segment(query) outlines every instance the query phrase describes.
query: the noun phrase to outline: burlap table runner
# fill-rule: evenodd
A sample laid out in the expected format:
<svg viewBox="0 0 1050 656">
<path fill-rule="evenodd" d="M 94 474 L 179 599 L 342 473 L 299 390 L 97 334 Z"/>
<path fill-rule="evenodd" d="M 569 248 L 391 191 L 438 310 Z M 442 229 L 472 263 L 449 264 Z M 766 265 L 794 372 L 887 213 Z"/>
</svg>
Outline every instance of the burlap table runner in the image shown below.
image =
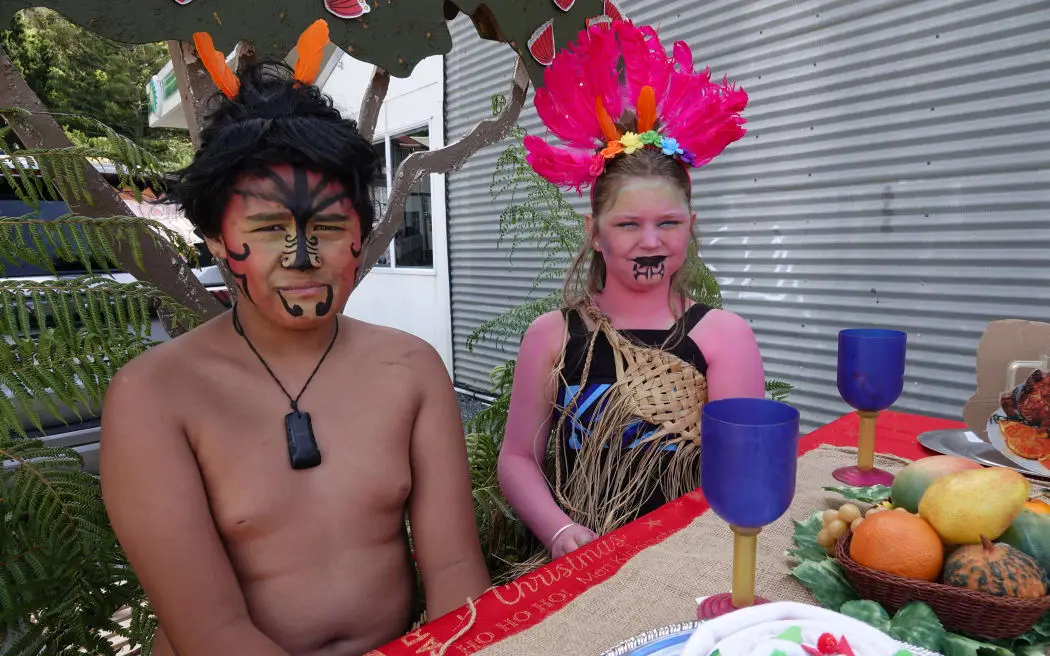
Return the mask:
<svg viewBox="0 0 1050 656">
<path fill-rule="evenodd" d="M 696 619 L 696 597 L 730 591 L 732 566 L 732 534 L 728 525 L 712 511 L 708 511 L 682 530 L 631 558 L 612 578 L 590 589 L 540 623 L 478 652 L 484 656 L 531 656 L 575 654 L 598 654 L 627 639 L 663 625 Z M 821 488 L 842 485 L 831 476 L 834 469 L 856 463 L 856 449 L 822 446 L 803 455 L 798 462 L 796 494 L 790 508 L 780 520 L 765 528 L 759 536 L 756 593 L 771 600 L 789 600 L 816 603 L 805 588 L 787 572 L 796 563 L 784 553 L 790 548 L 794 525 L 792 520 L 804 520 L 814 511 L 843 504 L 844 498 Z M 876 466 L 894 473 L 905 465 L 907 459 L 877 455 Z"/>
</svg>

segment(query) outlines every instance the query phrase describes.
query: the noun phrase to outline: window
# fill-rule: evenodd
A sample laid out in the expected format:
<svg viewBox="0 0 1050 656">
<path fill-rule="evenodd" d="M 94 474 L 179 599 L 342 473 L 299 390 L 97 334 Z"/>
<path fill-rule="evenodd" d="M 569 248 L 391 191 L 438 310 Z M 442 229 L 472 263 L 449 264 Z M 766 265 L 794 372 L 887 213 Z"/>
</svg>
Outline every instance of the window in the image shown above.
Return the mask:
<svg viewBox="0 0 1050 656">
<path fill-rule="evenodd" d="M 433 268 L 433 223 L 431 197 L 431 176 L 426 176 L 409 190 L 404 209 L 404 222 L 386 253 L 380 258 L 377 267 L 427 269 Z M 372 190 L 372 201 L 376 211 L 376 221 L 380 219 L 388 204 L 393 174 L 404 160 L 413 153 L 429 150 L 429 128 L 422 128 L 387 137 L 376 145 L 382 157 L 382 176 L 375 183 Z"/>
</svg>

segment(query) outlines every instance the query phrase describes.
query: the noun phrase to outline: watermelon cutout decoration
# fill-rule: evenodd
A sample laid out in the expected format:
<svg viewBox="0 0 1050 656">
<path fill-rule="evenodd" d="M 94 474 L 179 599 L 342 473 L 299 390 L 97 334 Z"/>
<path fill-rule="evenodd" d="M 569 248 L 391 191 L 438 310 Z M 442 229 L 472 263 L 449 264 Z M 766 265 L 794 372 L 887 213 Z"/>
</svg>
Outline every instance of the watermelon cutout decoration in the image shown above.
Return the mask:
<svg viewBox="0 0 1050 656">
<path fill-rule="evenodd" d="M 550 19 L 538 28 L 532 35 L 528 41 L 528 49 L 537 62 L 544 66 L 550 65 L 553 61 L 555 54 L 554 47 L 553 24 L 553 19 Z"/>
<path fill-rule="evenodd" d="M 625 20 L 624 14 L 613 0 L 604 0 L 604 14 L 609 17 L 612 21 L 621 20 Z"/>
<path fill-rule="evenodd" d="M 175 0 L 176 3 L 180 5 L 184 5 L 188 4 L 193 1 L 191 0 Z"/>
<path fill-rule="evenodd" d="M 609 16 L 604 15 L 591 18 L 586 18 L 586 23 L 587 29 L 595 25 L 601 25 L 605 30 L 611 29 L 612 20 Z"/>
<path fill-rule="evenodd" d="M 575 0 L 553 0 L 554 4 L 563 11 L 568 12 L 572 7 L 575 3 Z"/>
<path fill-rule="evenodd" d="M 356 19 L 371 11 L 370 7 L 365 0 L 324 0 L 324 4 L 327 10 L 339 18 L 348 19 Z"/>
</svg>

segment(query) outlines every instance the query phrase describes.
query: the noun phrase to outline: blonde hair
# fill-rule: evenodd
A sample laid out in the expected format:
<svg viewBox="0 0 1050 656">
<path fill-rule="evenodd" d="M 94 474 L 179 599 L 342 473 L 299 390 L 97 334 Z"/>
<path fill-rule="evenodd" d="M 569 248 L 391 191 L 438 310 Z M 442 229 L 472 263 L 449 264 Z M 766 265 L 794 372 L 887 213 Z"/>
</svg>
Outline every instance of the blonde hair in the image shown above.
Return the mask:
<svg viewBox="0 0 1050 656">
<path fill-rule="evenodd" d="M 657 150 L 643 149 L 629 155 L 621 155 L 608 161 L 604 172 L 597 180 L 592 188 L 591 207 L 596 232 L 599 217 L 613 205 L 618 194 L 627 182 L 643 178 L 655 178 L 665 180 L 681 192 L 687 205 L 691 202 L 691 180 L 687 171 L 679 162 Z M 581 248 L 570 263 L 563 288 L 563 303 L 565 307 L 582 311 L 593 306 L 593 297 L 601 293 L 605 286 L 607 270 L 603 254 L 592 247 L 592 235 L 587 235 Z M 669 301 L 672 311 L 678 319 L 685 310 L 689 296 L 683 274 L 685 270 L 684 266 L 671 275 L 670 296 Z M 692 246 L 699 251 L 699 243 L 695 233 L 691 235 Z M 682 335 L 673 335 L 676 341 L 681 339 Z"/>
</svg>

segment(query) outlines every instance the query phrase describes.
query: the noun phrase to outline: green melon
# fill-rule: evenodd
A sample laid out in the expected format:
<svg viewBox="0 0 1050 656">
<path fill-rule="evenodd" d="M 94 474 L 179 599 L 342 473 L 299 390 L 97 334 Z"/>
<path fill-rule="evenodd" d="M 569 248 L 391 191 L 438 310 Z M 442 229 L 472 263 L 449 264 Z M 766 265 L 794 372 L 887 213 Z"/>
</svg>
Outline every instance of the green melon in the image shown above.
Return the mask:
<svg viewBox="0 0 1050 656">
<path fill-rule="evenodd" d="M 1050 515 L 1041 515 L 1030 510 L 1023 510 L 998 541 L 1010 545 L 1035 559 L 1046 572 L 1050 575 Z"/>
<path fill-rule="evenodd" d="M 892 501 L 895 506 L 904 508 L 912 513 L 917 513 L 920 500 L 927 489 L 934 481 L 948 474 L 955 472 L 983 468 L 979 463 L 960 457 L 944 455 L 928 457 L 912 462 L 896 474 L 892 487 L 891 494 Z"/>
</svg>

